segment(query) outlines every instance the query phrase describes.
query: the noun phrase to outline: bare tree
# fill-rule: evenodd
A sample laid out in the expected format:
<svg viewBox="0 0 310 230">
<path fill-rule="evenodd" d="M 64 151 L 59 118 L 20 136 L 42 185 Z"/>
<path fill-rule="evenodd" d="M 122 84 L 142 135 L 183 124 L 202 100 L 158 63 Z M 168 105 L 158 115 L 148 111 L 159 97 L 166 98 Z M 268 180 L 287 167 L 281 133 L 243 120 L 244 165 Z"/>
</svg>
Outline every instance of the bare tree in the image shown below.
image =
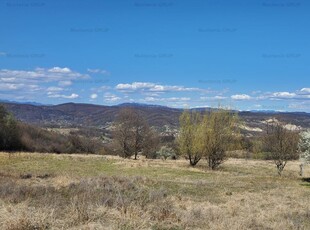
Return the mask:
<svg viewBox="0 0 310 230">
<path fill-rule="evenodd" d="M 138 113 L 137 112 L 133 112 L 132 123 L 132 130 L 133 136 L 132 134 L 133 140 L 133 148 L 134 158 L 136 161 L 139 152 L 141 152 L 145 146 L 146 142 L 147 142 L 147 138 L 150 132 L 150 128 L 147 123 L 145 119 Z"/>
<path fill-rule="evenodd" d="M 267 124 L 267 133 L 263 138 L 264 150 L 270 154 L 270 158 L 273 160 L 276 165 L 278 172 L 279 176 L 281 176 L 284 169 L 286 165 L 289 160 L 294 160 L 298 159 L 299 155 L 297 149 L 298 149 L 299 135 L 297 132 L 290 130 L 286 129 L 282 124 L 278 123 L 274 123 L 270 124 Z"/>
<path fill-rule="evenodd" d="M 134 115 L 133 111 L 132 109 L 124 108 L 119 113 L 115 123 L 115 128 L 114 137 L 117 143 L 119 144 L 122 157 L 127 158 L 131 157 L 132 153 L 132 119 Z"/>
<path fill-rule="evenodd" d="M 116 121 L 115 134 L 114 136 L 121 148 L 123 158 L 128 158 L 134 155 L 134 159 L 137 159 L 138 154 L 143 151 L 143 149 L 147 150 L 147 143 L 152 137 L 152 132 L 147 122 L 143 116 L 138 112 L 131 108 L 125 108 L 120 111 Z"/>
<path fill-rule="evenodd" d="M 158 134 L 155 130 L 149 129 L 150 130 L 146 133 L 145 138 L 143 145 L 143 152 L 142 152 L 145 157 L 148 158 L 152 159 L 156 158 L 158 149 L 159 149 L 160 143 L 160 138 Z"/>
</svg>

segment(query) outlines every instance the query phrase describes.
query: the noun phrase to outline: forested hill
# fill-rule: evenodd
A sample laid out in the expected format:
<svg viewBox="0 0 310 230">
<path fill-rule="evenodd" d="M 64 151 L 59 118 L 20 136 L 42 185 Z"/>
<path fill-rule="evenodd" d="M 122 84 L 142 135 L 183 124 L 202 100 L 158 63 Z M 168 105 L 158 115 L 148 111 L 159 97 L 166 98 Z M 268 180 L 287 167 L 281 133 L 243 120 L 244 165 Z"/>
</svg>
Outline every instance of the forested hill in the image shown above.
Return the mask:
<svg viewBox="0 0 310 230">
<path fill-rule="evenodd" d="M 42 126 L 51 126 L 72 127 L 85 126 L 106 127 L 112 122 L 113 122 L 120 109 L 126 107 L 132 107 L 141 112 L 142 115 L 146 117 L 150 125 L 161 127 L 165 126 L 174 127 L 178 127 L 178 123 L 179 117 L 183 110 L 179 109 L 162 106 L 131 103 L 122 104 L 115 106 L 106 106 L 90 104 L 83 104 L 69 103 L 57 105 L 48 105 L 26 104 L 7 102 L 3 102 L 7 109 L 14 114 L 17 119 L 27 123 L 36 124 Z M 287 112 L 283 113 L 271 111 L 245 111 L 239 113 L 240 118 L 244 121 L 248 131 L 262 129 L 264 126 L 264 121 L 274 118 L 280 121 L 299 127 L 306 128 L 310 128 L 310 114 L 297 112 L 291 113 Z M 198 110 L 210 110 L 210 108 L 201 108 Z"/>
</svg>

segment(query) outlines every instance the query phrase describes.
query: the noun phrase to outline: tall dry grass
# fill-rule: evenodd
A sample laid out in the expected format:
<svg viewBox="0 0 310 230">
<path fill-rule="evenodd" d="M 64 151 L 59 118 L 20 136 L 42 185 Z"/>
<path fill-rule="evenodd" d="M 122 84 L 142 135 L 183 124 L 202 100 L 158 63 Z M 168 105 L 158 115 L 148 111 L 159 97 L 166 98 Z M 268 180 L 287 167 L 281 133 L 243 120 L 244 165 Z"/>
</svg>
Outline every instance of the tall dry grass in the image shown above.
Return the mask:
<svg viewBox="0 0 310 230">
<path fill-rule="evenodd" d="M 310 229 L 310 187 L 308 182 L 303 182 L 298 176 L 298 162 L 289 162 L 282 178 L 278 177 L 272 162 L 235 159 L 230 159 L 217 171 L 210 171 L 206 169 L 206 162 L 202 162 L 201 166 L 196 168 L 188 167 L 185 161 L 167 161 L 142 159 L 137 161 L 114 158 L 105 164 L 96 156 L 70 156 L 69 164 L 62 171 L 50 173 L 50 169 L 57 163 L 68 160 L 68 156 L 56 155 L 45 157 L 38 154 L 33 155 L 22 153 L 8 159 L 7 155 L 0 153 L 0 229 L 16 230 L 41 229 L 237 229 Z M 75 176 L 71 170 L 84 165 L 89 161 L 95 161 L 93 167 L 98 167 L 98 175 L 88 174 Z M 27 161 L 40 162 L 44 168 L 40 171 L 37 164 L 32 166 L 37 170 L 32 170 L 31 165 L 27 166 L 27 172 L 20 173 L 18 169 L 17 158 L 21 159 L 28 158 L 23 164 L 31 164 Z M 304 174 L 310 176 L 310 166 Z M 109 171 L 105 171 L 109 167 Z"/>
</svg>

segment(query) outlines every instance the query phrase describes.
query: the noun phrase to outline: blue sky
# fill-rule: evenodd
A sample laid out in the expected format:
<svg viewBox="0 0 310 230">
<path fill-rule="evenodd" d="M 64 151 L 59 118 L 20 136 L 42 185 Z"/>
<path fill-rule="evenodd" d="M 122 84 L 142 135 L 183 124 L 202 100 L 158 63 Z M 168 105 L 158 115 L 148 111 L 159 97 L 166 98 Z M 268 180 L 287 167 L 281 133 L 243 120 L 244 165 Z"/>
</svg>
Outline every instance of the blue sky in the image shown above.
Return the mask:
<svg viewBox="0 0 310 230">
<path fill-rule="evenodd" d="M 48 104 L 56 104 L 69 102 L 111 105 L 127 102 L 133 102 L 165 105 L 175 107 L 191 107 L 214 106 L 220 104 L 242 110 L 310 111 L 310 13 L 310 2 L 303 0 L 171 0 L 86 0 L 0 0 L 0 98 L 22 102 L 31 101 Z"/>
</svg>

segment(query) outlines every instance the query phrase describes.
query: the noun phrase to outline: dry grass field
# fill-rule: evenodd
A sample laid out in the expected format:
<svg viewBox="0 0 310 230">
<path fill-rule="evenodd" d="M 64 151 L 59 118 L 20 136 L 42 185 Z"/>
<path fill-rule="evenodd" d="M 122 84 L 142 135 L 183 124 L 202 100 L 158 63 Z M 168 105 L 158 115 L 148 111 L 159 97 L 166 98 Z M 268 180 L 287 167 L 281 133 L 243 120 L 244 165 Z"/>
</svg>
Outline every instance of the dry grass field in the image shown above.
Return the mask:
<svg viewBox="0 0 310 230">
<path fill-rule="evenodd" d="M 137 161 L 106 156 L 84 155 L 56 155 L 52 154 L 0 153 L 0 229 L 9 230 L 62 229 L 220 229 L 310 229 L 310 183 L 301 179 L 298 175 L 299 167 L 297 162 L 289 162 L 285 169 L 282 178 L 278 176 L 273 162 L 255 160 L 228 159 L 217 171 L 211 171 L 206 168 L 206 162 L 202 162 L 195 168 L 191 168 L 185 160 L 151 160 L 141 159 Z M 305 168 L 305 176 L 310 178 L 310 166 Z"/>
</svg>

